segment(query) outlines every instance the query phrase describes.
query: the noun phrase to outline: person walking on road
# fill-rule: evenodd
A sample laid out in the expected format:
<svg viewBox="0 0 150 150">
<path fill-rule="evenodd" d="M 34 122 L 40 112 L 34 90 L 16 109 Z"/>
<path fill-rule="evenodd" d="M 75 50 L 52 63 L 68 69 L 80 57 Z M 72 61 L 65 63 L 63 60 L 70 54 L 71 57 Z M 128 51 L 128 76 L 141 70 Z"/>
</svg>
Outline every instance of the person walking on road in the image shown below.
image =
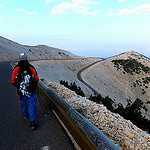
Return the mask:
<svg viewBox="0 0 150 150">
<path fill-rule="evenodd" d="M 12 73 L 11 83 L 16 87 L 17 87 L 17 91 L 19 96 L 20 96 L 21 104 L 22 113 L 25 120 L 28 119 L 30 120 L 30 129 L 32 130 L 36 129 L 35 119 L 37 118 L 36 111 L 36 101 L 37 103 L 36 95 L 36 91 L 39 80 L 39 78 L 37 74 L 36 70 L 33 65 L 31 65 L 27 59 L 27 57 L 26 53 L 21 53 L 19 56 L 19 62 L 14 69 Z"/>
</svg>

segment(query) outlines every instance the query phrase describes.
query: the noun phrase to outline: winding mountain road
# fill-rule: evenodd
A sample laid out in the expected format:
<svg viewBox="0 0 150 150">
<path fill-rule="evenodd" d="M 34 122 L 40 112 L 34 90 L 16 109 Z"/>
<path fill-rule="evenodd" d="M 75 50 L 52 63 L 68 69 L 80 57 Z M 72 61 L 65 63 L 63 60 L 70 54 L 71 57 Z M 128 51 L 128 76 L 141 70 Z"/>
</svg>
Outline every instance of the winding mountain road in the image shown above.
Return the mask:
<svg viewBox="0 0 150 150">
<path fill-rule="evenodd" d="M 106 60 L 104 59 L 97 61 L 83 68 L 77 72 L 77 79 L 87 86 L 88 87 L 93 91 L 95 95 L 98 95 L 99 93 L 87 83 L 86 83 L 82 77 L 81 76 L 82 72 L 86 70 L 88 68 L 100 62 Z"/>
</svg>

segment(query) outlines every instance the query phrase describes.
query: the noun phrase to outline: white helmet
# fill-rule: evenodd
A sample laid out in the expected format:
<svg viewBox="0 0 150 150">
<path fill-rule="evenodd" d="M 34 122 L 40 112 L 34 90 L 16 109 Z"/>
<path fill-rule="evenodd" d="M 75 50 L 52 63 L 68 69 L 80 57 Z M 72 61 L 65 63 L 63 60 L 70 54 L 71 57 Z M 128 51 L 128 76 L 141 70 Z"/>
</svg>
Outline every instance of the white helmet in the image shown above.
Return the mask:
<svg viewBox="0 0 150 150">
<path fill-rule="evenodd" d="M 20 61 L 22 60 L 26 60 L 27 58 L 27 57 L 26 53 L 20 53 L 19 57 Z"/>
</svg>

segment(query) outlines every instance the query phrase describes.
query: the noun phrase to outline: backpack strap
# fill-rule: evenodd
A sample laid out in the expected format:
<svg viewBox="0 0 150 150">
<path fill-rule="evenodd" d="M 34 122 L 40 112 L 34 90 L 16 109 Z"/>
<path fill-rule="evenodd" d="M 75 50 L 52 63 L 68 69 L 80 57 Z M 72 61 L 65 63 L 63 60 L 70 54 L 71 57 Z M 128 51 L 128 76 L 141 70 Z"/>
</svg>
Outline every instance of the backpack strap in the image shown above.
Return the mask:
<svg viewBox="0 0 150 150">
<path fill-rule="evenodd" d="M 36 68 L 29 67 L 32 72 L 32 76 L 34 76 L 35 80 L 35 82 L 38 82 L 39 80 L 39 76 L 38 78 L 37 73 L 35 69 Z"/>
</svg>

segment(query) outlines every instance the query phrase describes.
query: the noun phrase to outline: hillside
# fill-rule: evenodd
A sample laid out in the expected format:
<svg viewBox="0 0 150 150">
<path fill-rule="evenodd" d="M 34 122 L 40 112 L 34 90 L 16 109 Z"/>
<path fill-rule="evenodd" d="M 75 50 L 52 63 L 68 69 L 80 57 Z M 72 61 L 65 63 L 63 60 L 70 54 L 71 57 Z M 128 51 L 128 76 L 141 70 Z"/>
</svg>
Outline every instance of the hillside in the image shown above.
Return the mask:
<svg viewBox="0 0 150 150">
<path fill-rule="evenodd" d="M 125 119 L 121 116 L 119 114 L 113 113 L 106 108 L 103 104 L 98 104 L 84 97 L 78 96 L 75 92 L 56 82 L 47 81 L 43 80 L 48 86 L 54 90 L 62 97 L 73 107 L 80 112 L 93 124 L 104 134 L 111 140 L 116 144 L 123 150 L 139 150 L 143 149 L 144 150 L 148 150 L 150 146 L 150 134 L 148 134 L 144 131 L 139 128 L 130 121 Z M 81 108 L 86 108 L 87 112 L 88 113 L 82 113 L 83 112 Z"/>
<path fill-rule="evenodd" d="M 85 85 L 77 79 L 77 72 L 81 69 L 85 67 L 98 60 L 101 60 L 98 58 L 83 58 L 83 59 L 65 60 L 47 60 L 35 61 L 31 63 L 36 67 L 38 73 L 41 78 L 43 77 L 47 80 L 49 80 L 55 82 L 60 82 L 62 80 L 69 82 L 69 83 L 74 82 L 79 86 L 80 86 L 84 93 L 85 93 L 86 97 L 90 97 L 89 96 L 94 93 Z"/>
<path fill-rule="evenodd" d="M 31 60 L 38 60 L 32 62 L 35 66 L 37 70 L 40 77 L 44 77 L 49 80 L 58 82 L 61 80 L 65 80 L 69 82 L 76 82 L 79 86 L 83 87 L 82 88 L 87 97 L 94 93 L 76 78 L 76 74 L 78 70 L 100 59 L 98 58 L 86 58 L 79 56 L 73 54 L 68 51 L 55 48 L 43 45 L 31 46 L 23 45 L 2 37 L 0 37 L 0 61 L 11 61 L 18 60 L 19 57 L 18 57 L 21 52 L 23 52 L 27 53 L 28 59 Z"/>
<path fill-rule="evenodd" d="M 124 149 L 142 148 L 144 143 L 146 148 L 150 146 L 149 139 L 149 135 L 145 132 L 138 128 L 128 120 L 123 119 L 120 115 L 110 112 L 107 108 L 102 105 L 88 100 L 89 96 L 94 94 L 92 90 L 80 81 L 78 80 L 77 75 L 78 71 L 85 68 L 81 75 L 83 80 L 104 97 L 108 96 L 115 101 L 114 107 L 118 107 L 115 105 L 121 103 L 125 107 L 127 104 L 127 99 L 130 99 L 133 103 L 137 98 L 141 99 L 145 107 L 142 111 L 143 115 L 150 120 L 150 92 L 149 94 L 150 86 L 150 59 L 134 51 L 126 52 L 116 56 L 114 56 L 104 60 L 99 58 L 86 58 L 77 56 L 67 51 L 43 45 L 33 46 L 25 46 L 7 39 L 0 37 L 0 61 L 18 60 L 18 55 L 22 52 L 26 52 L 30 60 L 35 60 L 30 62 L 35 66 L 40 78 L 44 78 L 50 83 L 49 85 L 53 88 L 74 107 L 77 109 L 83 106 L 87 108 L 88 119 L 115 143 Z M 82 98 L 58 83 L 61 79 L 71 83 L 75 82 L 82 89 L 86 96 Z M 87 68 L 86 67 L 93 63 L 99 61 L 99 62 Z M 139 146 L 137 143 L 140 142 Z"/>
<path fill-rule="evenodd" d="M 124 53 L 107 59 L 87 69 L 82 73 L 82 77 L 85 81 L 99 92 L 104 97 L 108 95 L 108 96 L 114 100 L 116 104 L 121 103 L 125 107 L 127 104 L 127 99 L 129 99 L 133 102 L 137 98 L 141 99 L 147 109 L 147 111 L 143 110 L 142 111 L 144 115 L 145 116 L 150 119 L 150 92 L 149 94 L 150 86 L 150 59 L 138 53 L 133 51 L 129 51 L 129 52 Z"/>
<path fill-rule="evenodd" d="M 67 51 L 55 48 L 42 45 L 34 46 L 28 46 L 22 45 L 13 41 L 10 40 L 2 37 L 0 35 L 0 61 L 5 61 L 18 60 L 18 57 L 21 52 L 25 52 L 28 56 L 28 59 L 31 60 L 48 59 L 71 59 L 82 58 L 80 57 L 75 55 Z"/>
<path fill-rule="evenodd" d="M 48 59 L 71 59 L 84 58 L 80 56 L 78 56 L 73 54 L 68 51 L 56 48 L 51 47 L 44 45 L 39 45 L 35 46 L 27 46 L 25 47 L 29 48 L 30 53 L 31 51 L 35 52 L 34 51 L 38 52 L 38 55 L 44 57 Z"/>
<path fill-rule="evenodd" d="M 129 51 L 116 56 L 111 57 L 96 64 L 84 70 L 81 75 L 84 81 L 87 83 L 100 94 L 105 97 L 107 95 L 114 100 L 116 104 L 121 103 L 125 107 L 127 104 L 127 99 L 129 99 L 133 102 L 138 98 L 142 100 L 144 104 L 146 109 L 143 109 L 142 112 L 146 117 L 150 119 L 150 95 L 149 91 L 150 87 L 150 73 L 148 67 L 150 67 L 150 59 L 134 51 Z M 95 93 L 85 85 L 77 79 L 77 72 L 81 69 L 101 59 L 98 58 L 84 58 L 73 54 L 67 51 L 43 45 L 33 46 L 25 46 L 2 37 L 0 37 L 0 61 L 18 60 L 18 55 L 22 52 L 26 52 L 30 60 L 41 60 L 32 62 L 36 67 L 40 77 L 44 77 L 48 80 L 55 81 L 59 82 L 60 80 L 64 80 L 68 82 L 76 82 L 77 85 L 80 86 L 83 91 L 88 98 Z M 118 105 L 114 105 L 115 107 Z"/>
</svg>

